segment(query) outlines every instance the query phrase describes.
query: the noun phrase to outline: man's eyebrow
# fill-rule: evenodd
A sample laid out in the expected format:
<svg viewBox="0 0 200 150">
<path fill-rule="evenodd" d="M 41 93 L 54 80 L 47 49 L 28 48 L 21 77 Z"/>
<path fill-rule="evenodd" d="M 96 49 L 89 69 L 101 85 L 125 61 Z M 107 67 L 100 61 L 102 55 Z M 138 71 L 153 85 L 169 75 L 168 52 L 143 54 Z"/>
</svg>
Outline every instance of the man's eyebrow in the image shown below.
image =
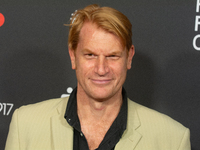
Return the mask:
<svg viewBox="0 0 200 150">
<path fill-rule="evenodd" d="M 123 53 L 120 51 L 112 51 L 114 52 L 110 52 L 107 54 L 112 55 L 121 55 Z"/>
<path fill-rule="evenodd" d="M 83 49 L 83 52 L 86 53 L 95 53 L 91 50 L 87 49 Z"/>
<path fill-rule="evenodd" d="M 117 51 L 113 50 L 112 52 L 112 49 L 109 53 L 109 51 L 105 54 L 109 56 L 112 55 L 122 55 L 122 51 L 118 51 L 117 49 Z M 90 53 L 95 54 L 97 53 L 89 49 L 83 49 L 83 51 L 81 52 L 86 53 Z"/>
</svg>

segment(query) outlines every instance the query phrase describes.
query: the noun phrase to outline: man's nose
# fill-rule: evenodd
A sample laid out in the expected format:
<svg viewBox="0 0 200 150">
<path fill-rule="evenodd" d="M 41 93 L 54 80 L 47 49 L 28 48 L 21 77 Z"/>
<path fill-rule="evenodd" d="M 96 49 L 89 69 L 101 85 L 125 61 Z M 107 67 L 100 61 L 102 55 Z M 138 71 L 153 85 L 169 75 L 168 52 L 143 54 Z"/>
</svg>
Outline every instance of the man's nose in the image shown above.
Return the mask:
<svg viewBox="0 0 200 150">
<path fill-rule="evenodd" d="M 108 63 L 106 57 L 101 56 L 103 57 L 99 56 L 96 61 L 95 67 L 95 71 L 98 75 L 102 76 L 107 74 L 109 71 Z"/>
</svg>

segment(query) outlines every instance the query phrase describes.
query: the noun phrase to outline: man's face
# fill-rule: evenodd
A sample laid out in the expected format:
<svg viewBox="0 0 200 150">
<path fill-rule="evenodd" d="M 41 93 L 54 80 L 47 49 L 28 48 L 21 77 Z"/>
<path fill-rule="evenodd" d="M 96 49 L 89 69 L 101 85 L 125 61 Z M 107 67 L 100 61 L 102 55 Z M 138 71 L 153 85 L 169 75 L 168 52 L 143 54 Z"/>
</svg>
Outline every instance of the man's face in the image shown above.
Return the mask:
<svg viewBox="0 0 200 150">
<path fill-rule="evenodd" d="M 130 69 L 131 67 L 132 58 L 134 54 L 134 47 L 132 46 L 127 55 L 127 50 L 123 47 L 119 38 L 113 34 L 105 31 L 103 29 L 99 28 L 94 24 L 89 22 L 85 22 L 81 30 L 79 42 L 76 51 L 69 49 L 69 51 L 72 65 L 72 69 L 75 69 L 78 83 L 77 88 L 78 86 L 78 94 L 81 94 L 82 98 L 84 97 L 91 98 L 97 101 L 104 101 L 117 96 L 121 95 L 122 86 L 125 81 L 126 77 L 127 69 Z"/>
</svg>

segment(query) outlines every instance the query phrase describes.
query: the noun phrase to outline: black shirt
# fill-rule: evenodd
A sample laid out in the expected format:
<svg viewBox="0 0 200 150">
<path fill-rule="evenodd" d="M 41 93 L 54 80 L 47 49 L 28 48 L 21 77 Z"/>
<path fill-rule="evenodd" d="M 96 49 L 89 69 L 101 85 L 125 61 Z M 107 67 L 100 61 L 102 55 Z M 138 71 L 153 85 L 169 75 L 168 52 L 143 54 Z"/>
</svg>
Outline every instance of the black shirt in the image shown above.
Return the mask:
<svg viewBox="0 0 200 150">
<path fill-rule="evenodd" d="M 123 87 L 122 92 L 123 102 L 118 115 L 109 129 L 106 134 L 104 138 L 97 149 L 95 150 L 114 150 L 116 144 L 117 144 L 126 128 L 127 122 L 127 98 L 125 89 Z M 77 88 L 75 88 L 71 94 L 69 98 L 65 114 L 65 118 L 69 124 L 70 125 L 74 128 L 73 150 L 89 150 L 88 144 L 86 139 L 83 133 L 82 134 L 80 123 L 77 112 L 77 97 L 76 99 Z"/>
</svg>

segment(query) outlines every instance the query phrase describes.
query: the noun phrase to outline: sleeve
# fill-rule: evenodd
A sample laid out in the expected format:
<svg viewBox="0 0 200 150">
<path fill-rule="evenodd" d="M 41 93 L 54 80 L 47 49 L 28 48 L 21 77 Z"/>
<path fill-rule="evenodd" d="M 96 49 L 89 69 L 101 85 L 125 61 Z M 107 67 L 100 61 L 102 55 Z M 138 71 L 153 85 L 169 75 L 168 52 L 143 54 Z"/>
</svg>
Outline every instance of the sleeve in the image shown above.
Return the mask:
<svg viewBox="0 0 200 150">
<path fill-rule="evenodd" d="M 190 137 L 190 130 L 187 128 L 184 134 L 180 145 L 178 150 L 191 150 Z"/>
<path fill-rule="evenodd" d="M 18 110 L 17 108 L 13 114 L 10 125 L 9 130 L 9 131 L 6 143 L 5 150 L 20 150 L 19 134 L 18 127 Z"/>
</svg>

